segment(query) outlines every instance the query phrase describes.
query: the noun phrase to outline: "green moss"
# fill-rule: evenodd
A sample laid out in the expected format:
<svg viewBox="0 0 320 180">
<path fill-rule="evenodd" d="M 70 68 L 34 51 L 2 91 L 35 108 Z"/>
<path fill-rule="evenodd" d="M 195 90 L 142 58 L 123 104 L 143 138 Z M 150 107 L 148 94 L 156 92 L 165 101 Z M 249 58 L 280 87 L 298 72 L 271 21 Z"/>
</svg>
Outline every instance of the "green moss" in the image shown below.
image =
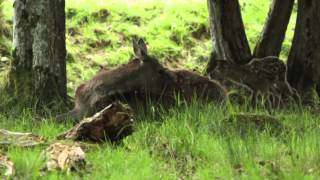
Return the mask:
<svg viewBox="0 0 320 180">
<path fill-rule="evenodd" d="M 20 70 L 18 71 L 12 71 L 14 70 L 10 71 L 8 75 L 8 79 L 6 87 L 5 86 L 7 92 L 14 100 L 17 104 L 22 104 L 20 105 L 26 104 L 30 105 L 29 103 L 31 102 L 33 98 L 32 95 L 32 73 L 27 71 Z"/>
</svg>

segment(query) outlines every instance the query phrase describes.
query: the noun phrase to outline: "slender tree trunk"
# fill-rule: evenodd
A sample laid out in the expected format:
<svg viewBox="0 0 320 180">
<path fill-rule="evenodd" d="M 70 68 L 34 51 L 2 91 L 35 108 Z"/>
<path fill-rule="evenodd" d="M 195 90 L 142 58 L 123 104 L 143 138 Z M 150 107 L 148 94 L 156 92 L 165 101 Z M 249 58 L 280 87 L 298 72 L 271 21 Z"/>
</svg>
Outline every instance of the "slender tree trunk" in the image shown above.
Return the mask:
<svg viewBox="0 0 320 180">
<path fill-rule="evenodd" d="M 12 88 L 15 96 L 28 101 L 31 99 L 39 105 L 49 105 L 50 103 L 62 100 L 66 100 L 66 69 L 65 58 L 66 54 L 65 37 L 65 0 L 59 0 L 52 1 L 48 0 L 35 1 L 27 0 L 15 0 L 14 5 L 14 26 L 13 49 L 13 60 L 11 64 L 11 69 L 9 75 L 9 88 Z"/>
<path fill-rule="evenodd" d="M 298 0 L 298 12 L 295 33 L 291 50 L 288 61 L 288 79 L 289 83 L 299 91 L 305 104 L 314 103 L 317 97 L 316 92 L 316 85 L 319 81 L 320 71 L 320 9 L 320 0 Z"/>
<path fill-rule="evenodd" d="M 261 58 L 268 56 L 279 56 L 281 49 L 283 41 L 284 41 L 285 35 L 290 18 L 294 3 L 294 0 L 273 0 L 269 10 L 268 16 L 263 30 L 257 43 L 254 52 L 254 57 Z"/>
<path fill-rule="evenodd" d="M 45 102 L 45 104 L 49 103 L 53 101 L 58 100 L 57 98 L 62 98 L 62 100 L 65 100 L 67 96 L 66 91 L 66 63 L 65 58 L 66 54 L 65 37 L 65 4 L 64 0 L 42 0 L 37 3 L 37 8 L 42 10 L 38 12 L 39 18 L 38 23 L 34 30 L 33 55 L 34 90 L 34 93 L 38 96 L 39 100 Z"/>
<path fill-rule="evenodd" d="M 232 60 L 238 64 L 245 64 L 251 60 L 251 52 L 248 41 L 246 36 L 244 27 L 241 15 L 240 6 L 238 0 L 208 0 L 208 4 L 210 25 L 211 35 L 213 42 L 213 53 L 215 58 L 220 59 L 225 59 Z M 210 66 L 208 64 L 207 73 L 211 71 Z M 210 61 L 215 60 L 212 57 Z M 211 65 L 214 62 L 209 62 Z"/>
</svg>

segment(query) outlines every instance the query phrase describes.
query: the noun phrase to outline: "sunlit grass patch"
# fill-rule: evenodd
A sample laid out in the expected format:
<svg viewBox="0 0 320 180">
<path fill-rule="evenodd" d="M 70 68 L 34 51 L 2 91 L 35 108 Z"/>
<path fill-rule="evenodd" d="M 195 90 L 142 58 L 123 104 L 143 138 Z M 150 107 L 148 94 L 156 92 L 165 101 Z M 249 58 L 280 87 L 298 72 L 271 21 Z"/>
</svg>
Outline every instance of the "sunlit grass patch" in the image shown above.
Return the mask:
<svg viewBox="0 0 320 180">
<path fill-rule="evenodd" d="M 150 179 L 157 179 L 198 178 L 203 179 L 240 177 L 245 178 L 271 178 L 290 179 L 294 173 L 296 177 L 307 178 L 319 178 L 319 159 L 320 155 L 318 138 L 320 134 L 319 118 L 307 112 L 301 113 L 294 113 L 294 111 L 276 111 L 274 116 L 286 127 L 285 131 L 274 134 L 268 127 L 265 129 L 251 128 L 244 133 L 238 129 L 236 122 L 224 123 L 225 119 L 232 114 L 244 113 L 266 115 L 263 109 L 252 109 L 244 107 L 228 107 L 218 106 L 214 104 L 205 105 L 195 102 L 187 106 L 182 105 L 160 114 L 147 114 L 135 117 L 135 127 L 136 131 L 130 136 L 124 139 L 122 143 L 118 144 L 105 143 L 101 145 L 91 145 L 86 148 L 88 166 L 84 173 L 71 173 L 61 172 L 48 173 L 42 178 L 51 178 L 56 179 L 63 178 L 72 179 L 76 177 L 95 179 L 103 178 L 118 179 L 139 179 L 143 178 Z M 5 129 L 22 132 L 31 132 L 42 135 L 50 142 L 55 142 L 54 137 L 71 127 L 72 124 L 56 124 L 51 117 L 38 119 L 31 110 L 25 110 L 18 114 L 14 114 L 13 111 L 1 114 L 0 119 L 0 126 Z M 13 147 L 8 148 L 8 154 L 17 166 L 17 177 L 38 178 L 44 163 L 41 153 L 45 146 L 25 149 Z M 245 127 L 246 123 L 241 125 Z"/>
</svg>

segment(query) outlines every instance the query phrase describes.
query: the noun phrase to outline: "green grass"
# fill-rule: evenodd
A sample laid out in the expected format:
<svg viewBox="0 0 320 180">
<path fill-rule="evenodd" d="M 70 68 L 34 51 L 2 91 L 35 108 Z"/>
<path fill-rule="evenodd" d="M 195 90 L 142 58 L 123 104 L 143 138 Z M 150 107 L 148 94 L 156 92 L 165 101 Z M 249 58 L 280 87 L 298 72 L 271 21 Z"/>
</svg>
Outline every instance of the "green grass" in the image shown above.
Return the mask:
<svg viewBox="0 0 320 180">
<path fill-rule="evenodd" d="M 24 149 L 9 146 L 8 155 L 15 162 L 17 179 L 168 179 L 211 179 L 216 178 L 233 179 L 318 179 L 320 174 L 320 143 L 319 139 L 320 131 L 320 118 L 307 112 L 303 113 L 293 111 L 278 111 L 274 113 L 287 128 L 285 132 L 280 132 L 276 135 L 272 133 L 272 128 L 261 131 L 250 129 L 245 133 L 241 132 L 235 123 L 227 125 L 223 121 L 229 114 L 244 112 L 266 114 L 263 109 L 256 111 L 244 107 L 230 106 L 226 109 L 211 105 L 204 106 L 196 103 L 187 107 L 172 109 L 163 115 L 161 119 L 150 115 L 137 117 L 135 124 L 136 130 L 134 134 L 128 137 L 119 146 L 108 143 L 92 146 L 87 152 L 88 169 L 81 174 L 66 172 L 56 172 L 40 177 L 40 170 L 44 164 L 41 154 L 43 147 Z M 139 0 L 67 0 L 66 5 L 67 18 L 68 82 L 69 94 L 72 95 L 79 84 L 93 76 L 101 64 L 112 66 L 127 62 L 132 56 L 131 39 L 135 37 L 142 37 L 148 42 L 151 53 L 158 57 L 164 63 L 172 67 L 178 67 L 183 66 L 187 68 L 203 69 L 211 49 L 211 42 L 208 30 L 208 14 L 205 0 L 176 0 L 172 1 L 162 0 L 155 1 Z M 31 132 L 42 135 L 50 141 L 57 135 L 71 127 L 71 123 L 63 124 L 56 124 L 50 115 L 40 119 L 32 110 L 22 110 L 18 107 L 12 107 L 0 113 L 0 128 L 22 132 Z M 268 11 L 269 1 L 253 0 L 241 0 L 242 10 L 247 35 L 252 49 L 259 35 Z M 285 58 L 288 54 L 293 33 L 295 12 L 291 19 L 281 57 Z M 12 25 L 12 0 L 6 0 L 4 4 L 4 12 L 6 24 Z M 5 48 L 10 51 L 10 44 Z M 8 97 L 1 97 L 2 102 Z"/>
<path fill-rule="evenodd" d="M 108 143 L 91 146 L 87 151 L 87 157 L 88 165 L 86 171 L 80 174 L 68 172 L 56 172 L 47 174 L 40 179 L 74 179 L 75 177 L 89 179 L 176 179 L 180 178 L 187 179 L 210 179 L 214 177 L 228 179 L 237 177 L 245 179 L 258 179 L 262 178 L 271 179 L 318 179 L 320 174 L 320 149 L 319 137 L 320 133 L 319 118 L 308 113 L 294 114 L 294 113 L 278 111 L 276 115 L 286 127 L 286 131 L 279 132 L 276 134 L 272 133 L 272 126 L 263 130 L 251 129 L 245 132 L 240 132 L 236 124 L 225 124 L 223 120 L 230 114 L 242 112 L 242 108 L 236 107 L 230 107 L 226 110 L 215 105 L 200 105 L 195 103 L 187 107 L 172 109 L 168 112 L 163 114 L 162 120 L 156 120 L 151 116 L 137 117 L 135 124 L 136 130 L 134 134 L 124 139 L 122 144 L 116 145 Z M 41 121 L 36 120 L 32 112 L 26 111 L 18 115 L 11 111 L 0 115 L 0 127 L 12 130 L 39 134 L 51 140 L 61 132 L 72 126 L 69 122 L 65 125 L 57 124 L 49 118 L 45 118 Z M 15 162 L 17 179 L 39 179 L 39 170 L 45 165 L 41 153 L 44 147 L 26 149 L 12 147 L 8 148 L 8 155 Z M 261 114 L 266 112 L 250 110 L 250 112 Z"/>
</svg>

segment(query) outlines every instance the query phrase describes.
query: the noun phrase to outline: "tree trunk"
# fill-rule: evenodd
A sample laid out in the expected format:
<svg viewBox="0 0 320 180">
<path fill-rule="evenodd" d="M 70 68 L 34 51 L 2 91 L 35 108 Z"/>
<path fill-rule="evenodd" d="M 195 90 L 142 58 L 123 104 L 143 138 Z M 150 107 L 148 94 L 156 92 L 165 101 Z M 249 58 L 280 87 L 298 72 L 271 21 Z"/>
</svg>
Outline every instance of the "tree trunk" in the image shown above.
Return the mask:
<svg viewBox="0 0 320 180">
<path fill-rule="evenodd" d="M 47 105 L 62 100 L 66 100 L 66 66 L 65 58 L 66 54 L 65 37 L 65 0 L 59 0 L 52 1 L 48 0 L 35 1 L 25 0 L 15 0 L 14 5 L 14 26 L 13 49 L 13 58 L 9 75 L 9 88 L 13 88 L 12 90 L 17 98 L 28 101 L 33 100 L 39 105 Z"/>
<path fill-rule="evenodd" d="M 241 15 L 240 6 L 238 0 L 208 0 L 208 4 L 210 25 L 211 35 L 213 42 L 213 53 L 216 58 L 211 58 L 211 61 L 215 59 L 225 59 L 232 60 L 238 64 L 245 64 L 251 60 L 251 52 L 248 41 L 246 36 L 244 27 Z M 210 65 L 207 67 L 207 72 L 211 72 Z M 213 62 L 209 62 L 211 65 Z"/>
<path fill-rule="evenodd" d="M 298 12 L 295 33 L 291 50 L 288 61 L 288 80 L 290 84 L 298 90 L 302 97 L 303 103 L 308 104 L 315 103 L 317 99 L 316 92 L 316 83 L 319 82 L 320 70 L 320 26 L 319 22 L 320 16 L 320 0 L 298 0 Z"/>
<path fill-rule="evenodd" d="M 268 56 L 276 56 L 278 57 L 281 51 L 282 44 L 284 40 L 287 28 L 290 18 L 294 3 L 294 0 L 273 0 L 272 2 L 264 28 L 256 45 L 254 52 L 254 57 L 258 58 L 262 58 Z"/>
</svg>

